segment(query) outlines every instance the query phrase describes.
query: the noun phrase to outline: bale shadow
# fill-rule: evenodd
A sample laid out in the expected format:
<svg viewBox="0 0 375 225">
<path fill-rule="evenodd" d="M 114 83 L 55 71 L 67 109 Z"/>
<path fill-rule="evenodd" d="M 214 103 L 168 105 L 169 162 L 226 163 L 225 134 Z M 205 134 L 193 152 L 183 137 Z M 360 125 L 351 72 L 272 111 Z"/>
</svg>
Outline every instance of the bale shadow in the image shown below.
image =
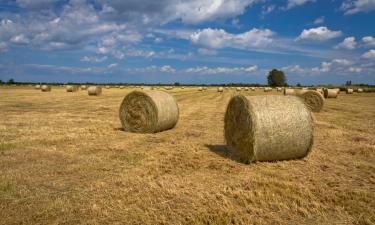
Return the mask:
<svg viewBox="0 0 375 225">
<path fill-rule="evenodd" d="M 213 152 L 218 155 L 222 157 L 232 159 L 231 156 L 231 154 L 229 150 L 226 145 L 215 145 L 205 144 L 205 148 L 206 147 L 212 152 Z"/>
<path fill-rule="evenodd" d="M 118 127 L 120 128 L 113 128 L 114 131 L 125 131 L 123 127 Z"/>
</svg>

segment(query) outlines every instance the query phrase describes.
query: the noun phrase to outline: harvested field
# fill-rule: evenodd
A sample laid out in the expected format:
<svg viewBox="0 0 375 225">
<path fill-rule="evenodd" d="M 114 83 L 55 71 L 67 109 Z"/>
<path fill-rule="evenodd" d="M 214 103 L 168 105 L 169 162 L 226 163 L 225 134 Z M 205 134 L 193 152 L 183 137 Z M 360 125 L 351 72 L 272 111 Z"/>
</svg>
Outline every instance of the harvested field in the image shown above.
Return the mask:
<svg viewBox="0 0 375 225">
<path fill-rule="evenodd" d="M 375 192 L 375 93 L 355 93 L 348 95 L 341 93 L 338 98 L 326 99 L 322 111 L 315 114 L 314 143 L 312 150 L 305 159 L 244 164 L 231 158 L 224 141 L 224 113 L 229 100 L 234 94 L 253 95 L 283 95 L 282 91 L 265 92 L 260 89 L 246 92 L 229 89 L 220 94 L 212 87 L 203 92 L 198 92 L 196 87 L 168 90 L 178 102 L 180 115 L 178 123 L 173 129 L 153 134 L 141 134 L 122 131 L 118 113 L 123 97 L 135 88 L 120 89 L 110 88 L 95 98 L 87 96 L 87 91 L 79 91 L 73 95 L 66 92 L 66 88 L 53 86 L 51 93 L 46 94 L 31 87 L 0 87 L 0 224 L 249 224 L 296 224 L 374 224 Z"/>
</svg>

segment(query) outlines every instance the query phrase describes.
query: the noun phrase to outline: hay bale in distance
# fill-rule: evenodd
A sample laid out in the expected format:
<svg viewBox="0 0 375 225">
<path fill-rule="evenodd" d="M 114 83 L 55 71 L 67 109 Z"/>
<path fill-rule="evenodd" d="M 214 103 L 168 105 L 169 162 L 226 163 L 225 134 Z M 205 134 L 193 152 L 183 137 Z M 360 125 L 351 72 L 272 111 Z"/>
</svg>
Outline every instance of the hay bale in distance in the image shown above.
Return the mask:
<svg viewBox="0 0 375 225">
<path fill-rule="evenodd" d="M 337 98 L 338 94 L 338 90 L 336 89 L 324 89 L 324 97 L 327 98 Z"/>
<path fill-rule="evenodd" d="M 41 91 L 44 92 L 50 92 L 51 90 L 51 86 L 49 85 L 42 85 L 41 87 Z"/>
<path fill-rule="evenodd" d="M 199 86 L 198 91 L 203 91 L 203 89 L 204 88 L 200 87 Z"/>
<path fill-rule="evenodd" d="M 41 85 L 35 85 L 35 87 L 33 87 L 37 90 L 40 90 L 41 89 Z"/>
<path fill-rule="evenodd" d="M 217 91 L 219 92 L 223 92 L 224 88 L 223 90 L 223 87 L 218 87 Z"/>
<path fill-rule="evenodd" d="M 281 87 L 277 87 L 277 92 L 281 92 L 282 90 L 282 88 Z"/>
<path fill-rule="evenodd" d="M 78 91 L 78 86 L 74 85 L 67 85 L 66 87 L 66 91 L 69 92 L 74 92 Z"/>
<path fill-rule="evenodd" d="M 241 91 L 243 89 L 241 87 L 237 87 L 236 90 L 237 91 Z"/>
<path fill-rule="evenodd" d="M 132 132 L 143 133 L 153 133 L 162 131 L 173 128 L 177 123 L 179 116 L 179 111 L 177 103 L 173 96 L 163 91 L 133 91 L 124 98 L 120 106 L 119 115 L 124 130 Z"/>
<path fill-rule="evenodd" d="M 249 89 L 250 88 L 246 87 L 245 86 L 244 91 L 248 91 Z"/>
<path fill-rule="evenodd" d="M 353 92 L 353 89 L 348 88 L 347 90 L 346 88 L 346 94 L 353 94 L 354 90 Z"/>
<path fill-rule="evenodd" d="M 313 118 L 311 113 L 304 104 L 298 97 L 294 96 L 267 95 L 261 96 L 247 96 L 239 95 L 232 97 L 227 107 L 224 121 L 225 123 L 224 129 L 226 142 L 230 151 L 232 152 L 233 156 L 243 162 L 248 163 L 255 161 L 268 161 L 292 159 L 301 158 L 306 156 L 312 148 L 313 140 Z"/>
<path fill-rule="evenodd" d="M 80 86 L 81 90 L 87 90 L 88 86 L 87 88 L 87 85 L 82 85 Z"/>
<path fill-rule="evenodd" d="M 296 93 L 294 89 L 289 88 L 285 88 L 284 91 L 284 95 L 296 95 Z"/>
<path fill-rule="evenodd" d="M 272 90 L 273 89 L 269 87 L 265 87 L 264 90 L 264 92 L 271 92 Z"/>
<path fill-rule="evenodd" d="M 102 88 L 98 86 L 90 86 L 88 89 L 88 95 L 91 96 L 98 96 L 102 94 Z"/>
<path fill-rule="evenodd" d="M 357 91 L 359 93 L 363 93 L 365 91 L 361 88 L 358 88 Z"/>
<path fill-rule="evenodd" d="M 302 98 L 305 104 L 311 111 L 316 112 L 320 112 L 322 109 L 324 105 L 324 96 L 317 91 L 313 90 L 306 90 L 308 91 L 303 90 L 305 91 L 301 93 L 303 94 L 297 94 L 298 97 Z"/>
</svg>

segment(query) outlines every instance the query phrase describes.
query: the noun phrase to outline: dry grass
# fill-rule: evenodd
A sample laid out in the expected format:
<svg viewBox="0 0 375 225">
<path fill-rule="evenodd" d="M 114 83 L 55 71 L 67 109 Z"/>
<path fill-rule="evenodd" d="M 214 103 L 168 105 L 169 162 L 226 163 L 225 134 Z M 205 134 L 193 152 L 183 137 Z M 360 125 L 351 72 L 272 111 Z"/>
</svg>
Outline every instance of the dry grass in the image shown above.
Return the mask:
<svg viewBox="0 0 375 225">
<path fill-rule="evenodd" d="M 177 89 L 169 91 L 177 99 L 180 109 L 180 120 L 174 129 L 154 134 L 136 134 L 122 131 L 118 115 L 118 108 L 123 98 L 131 89 L 109 89 L 96 98 L 90 98 L 85 90 L 73 95 L 67 93 L 64 88 L 53 88 L 51 93 L 47 95 L 32 88 L 0 87 L 0 224 L 229 224 L 375 224 L 375 153 L 375 93 L 354 94 L 350 95 L 342 94 L 336 99 L 327 99 L 323 110 L 316 117 L 315 139 L 312 151 L 305 159 L 246 165 L 230 159 L 224 145 L 223 120 L 226 105 L 229 99 L 237 91 L 229 89 L 218 95 L 216 88 L 209 88 L 205 93 L 197 92 L 196 88 Z M 268 93 L 258 90 L 241 94 L 248 95 L 281 94 L 274 92 Z"/>
</svg>

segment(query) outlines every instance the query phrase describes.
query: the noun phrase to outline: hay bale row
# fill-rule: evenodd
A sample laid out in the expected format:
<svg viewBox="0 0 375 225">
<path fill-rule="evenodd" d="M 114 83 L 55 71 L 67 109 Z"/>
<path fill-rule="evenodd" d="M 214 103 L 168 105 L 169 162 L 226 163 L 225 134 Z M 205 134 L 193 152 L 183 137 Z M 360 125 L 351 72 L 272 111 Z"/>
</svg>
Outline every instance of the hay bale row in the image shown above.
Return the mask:
<svg viewBox="0 0 375 225">
<path fill-rule="evenodd" d="M 177 123 L 179 116 L 179 111 L 177 103 L 173 96 L 165 92 L 159 91 L 133 91 L 124 98 L 120 106 L 119 115 L 123 128 L 126 131 L 141 133 L 153 133 L 162 131 L 173 128 Z"/>
<path fill-rule="evenodd" d="M 233 156 L 243 162 L 248 163 L 256 161 L 268 161 L 292 159 L 305 157 L 311 150 L 313 142 L 313 118 L 311 113 L 299 98 L 295 96 L 281 96 L 277 95 L 253 96 L 246 97 L 239 95 L 231 98 L 226 110 L 225 119 L 225 126 L 224 126 L 226 142 Z"/>
<path fill-rule="evenodd" d="M 102 88 L 98 86 L 90 86 L 88 89 L 88 95 L 91 96 L 98 96 L 102 94 Z"/>
</svg>

